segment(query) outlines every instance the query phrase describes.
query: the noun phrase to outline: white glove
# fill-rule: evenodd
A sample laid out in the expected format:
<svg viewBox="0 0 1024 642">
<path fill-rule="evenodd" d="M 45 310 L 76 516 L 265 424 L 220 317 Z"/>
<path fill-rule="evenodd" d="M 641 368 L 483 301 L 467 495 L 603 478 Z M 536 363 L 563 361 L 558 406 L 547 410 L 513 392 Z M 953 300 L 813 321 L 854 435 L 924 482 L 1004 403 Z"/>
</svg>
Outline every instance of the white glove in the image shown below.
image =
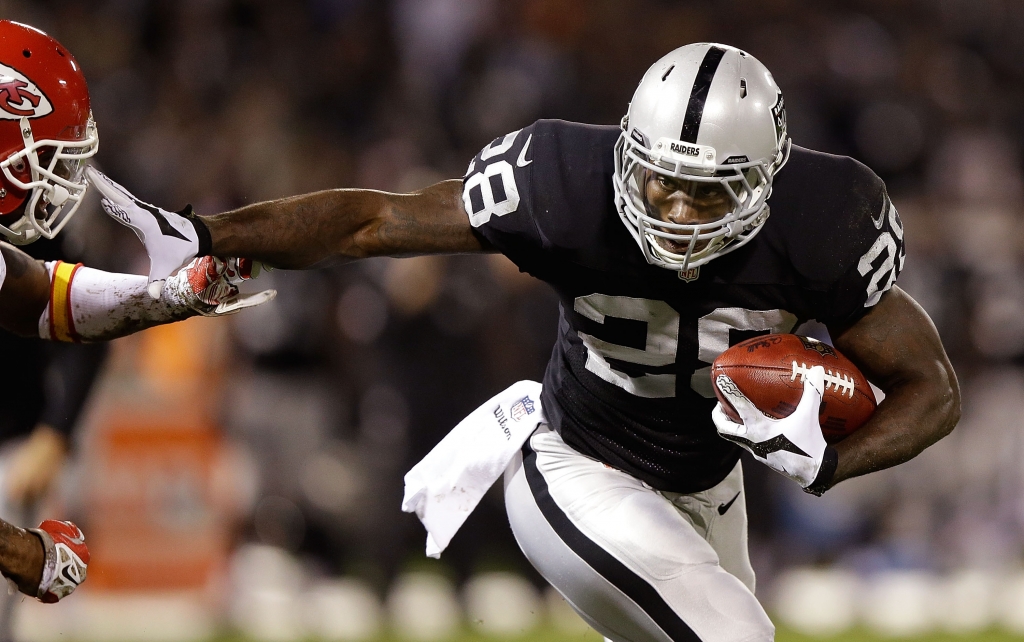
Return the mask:
<svg viewBox="0 0 1024 642">
<path fill-rule="evenodd" d="M 809 492 L 820 495 L 827 487 L 835 470 L 836 460 L 835 451 L 826 444 L 818 419 L 824 387 L 824 368 L 815 365 L 804 377 L 804 390 L 800 401 L 792 414 L 782 419 L 774 419 L 762 414 L 726 374 L 717 375 L 714 383 L 739 415 L 743 423 L 736 423 L 727 416 L 720 401 L 713 410 L 712 417 L 720 436 L 740 445 L 752 453 L 755 458 L 798 483 Z M 821 472 L 826 479 L 817 479 Z"/>
<path fill-rule="evenodd" d="M 239 295 L 238 283 L 258 276 L 258 265 L 246 259 L 230 259 L 226 261 L 214 257 L 207 256 L 194 259 L 186 266 L 167 279 L 162 294 L 176 304 L 183 305 L 204 316 L 223 316 L 270 301 L 276 296 L 276 290 L 270 289 L 251 295 Z"/>
<path fill-rule="evenodd" d="M 150 258 L 149 293 L 155 299 L 159 297 L 165 280 L 198 255 L 209 253 L 209 247 L 202 247 L 200 230 L 193 221 L 195 217 L 189 205 L 181 214 L 167 211 L 139 200 L 124 188 L 91 166 L 87 168 L 87 177 L 103 196 L 101 205 L 110 216 L 133 230 L 143 243 Z M 202 231 L 206 233 L 205 243 L 209 244 L 208 233 L 203 225 Z"/>
</svg>

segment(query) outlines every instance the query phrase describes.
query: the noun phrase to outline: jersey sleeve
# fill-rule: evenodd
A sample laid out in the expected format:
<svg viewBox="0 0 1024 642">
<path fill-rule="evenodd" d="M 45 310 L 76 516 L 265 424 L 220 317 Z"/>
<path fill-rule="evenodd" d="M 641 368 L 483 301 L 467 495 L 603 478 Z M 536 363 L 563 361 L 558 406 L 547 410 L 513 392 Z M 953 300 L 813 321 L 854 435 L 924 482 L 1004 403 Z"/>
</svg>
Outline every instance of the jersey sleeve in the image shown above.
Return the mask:
<svg viewBox="0 0 1024 642">
<path fill-rule="evenodd" d="M 786 252 L 805 289 L 810 306 L 803 312 L 809 317 L 828 324 L 853 323 L 874 306 L 896 281 L 905 263 L 904 229 L 898 213 L 887 193 L 884 182 L 870 169 L 852 158 L 802 150 L 791 157 L 792 167 L 782 168 L 780 177 L 779 229 L 784 230 Z"/>
<path fill-rule="evenodd" d="M 852 323 L 874 306 L 895 283 L 904 266 L 905 261 L 904 228 L 897 210 L 886 192 L 885 185 L 873 172 L 862 166 L 869 175 L 865 182 L 871 185 L 870 191 L 854 198 L 860 204 L 837 219 L 843 238 L 839 245 L 845 269 L 831 285 L 829 292 L 829 312 L 824 321 L 836 323 Z"/>
<path fill-rule="evenodd" d="M 532 272 L 542 245 L 541 235 L 533 210 L 532 186 L 533 166 L 531 145 L 535 126 L 530 126 L 496 139 L 480 151 L 470 163 L 465 176 L 462 196 L 464 205 L 474 232 L 487 245 L 506 255 L 522 270 Z"/>
</svg>

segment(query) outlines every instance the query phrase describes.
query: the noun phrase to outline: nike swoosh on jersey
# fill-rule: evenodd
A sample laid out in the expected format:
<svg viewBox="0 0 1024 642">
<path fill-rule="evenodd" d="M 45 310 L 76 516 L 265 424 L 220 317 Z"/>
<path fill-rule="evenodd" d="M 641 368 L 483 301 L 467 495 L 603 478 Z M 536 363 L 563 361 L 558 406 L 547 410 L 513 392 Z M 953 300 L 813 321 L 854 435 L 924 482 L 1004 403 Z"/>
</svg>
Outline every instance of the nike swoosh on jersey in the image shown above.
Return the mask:
<svg viewBox="0 0 1024 642">
<path fill-rule="evenodd" d="M 887 199 L 883 204 L 881 211 L 878 216 L 877 221 L 873 216 L 871 220 L 873 224 L 876 229 L 881 229 L 884 220 L 887 212 L 889 208 L 889 203 Z"/>
<path fill-rule="evenodd" d="M 729 502 L 720 505 L 717 510 L 718 510 L 719 515 L 724 515 L 736 501 L 742 492 L 740 490 Z"/>
<path fill-rule="evenodd" d="M 516 162 L 518 167 L 525 167 L 533 162 L 534 159 L 526 160 L 526 154 L 532 140 L 532 134 L 530 134 L 522 149 L 520 154 Z"/>
</svg>

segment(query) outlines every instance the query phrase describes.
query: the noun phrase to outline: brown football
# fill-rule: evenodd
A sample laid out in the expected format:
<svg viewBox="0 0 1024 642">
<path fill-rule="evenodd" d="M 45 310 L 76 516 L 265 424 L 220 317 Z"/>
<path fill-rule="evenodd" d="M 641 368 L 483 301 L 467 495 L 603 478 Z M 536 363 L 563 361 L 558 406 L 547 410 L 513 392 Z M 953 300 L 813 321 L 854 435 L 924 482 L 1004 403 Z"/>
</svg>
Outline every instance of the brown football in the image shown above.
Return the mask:
<svg viewBox="0 0 1024 642">
<path fill-rule="evenodd" d="M 749 339 L 730 348 L 716 358 L 712 367 L 712 382 L 721 374 L 727 375 L 753 404 L 768 416 L 782 418 L 794 412 L 803 392 L 802 372 L 820 364 L 825 370 L 825 392 L 818 417 L 827 443 L 838 442 L 862 426 L 876 409 L 876 400 L 869 384 L 857 367 L 834 348 L 816 339 L 792 334 L 770 334 Z M 730 419 L 740 423 L 739 415 L 714 385 L 716 395 Z"/>
</svg>

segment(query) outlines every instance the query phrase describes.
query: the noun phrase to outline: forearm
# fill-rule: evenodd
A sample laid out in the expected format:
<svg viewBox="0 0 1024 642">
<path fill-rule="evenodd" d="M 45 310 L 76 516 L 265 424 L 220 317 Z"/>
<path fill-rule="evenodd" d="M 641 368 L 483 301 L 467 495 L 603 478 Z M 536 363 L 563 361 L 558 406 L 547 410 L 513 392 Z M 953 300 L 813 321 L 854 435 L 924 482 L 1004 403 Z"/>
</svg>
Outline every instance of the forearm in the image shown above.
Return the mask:
<svg viewBox="0 0 1024 642">
<path fill-rule="evenodd" d="M 956 426 L 960 411 L 959 391 L 953 373 L 936 364 L 937 373 L 934 377 L 902 383 L 890 389 L 872 417 L 862 428 L 834 446 L 838 455 L 838 464 L 832 485 L 843 480 L 901 464 L 915 457 L 928 447 L 947 435 Z"/>
<path fill-rule="evenodd" d="M 203 218 L 211 234 L 212 254 L 219 256 L 242 256 L 286 269 L 304 268 L 329 258 L 361 258 L 370 254 L 361 244 L 360 233 L 369 220 L 386 205 L 387 195 L 382 192 L 338 189 L 318 192 L 254 204 L 232 211 Z"/>
<path fill-rule="evenodd" d="M 896 465 L 909 460 L 946 435 L 955 427 L 960 415 L 960 394 L 957 379 L 934 326 L 924 309 L 898 286 L 893 286 L 872 309 L 851 326 L 829 326 L 836 348 L 856 364 L 867 378 L 885 392 L 886 397 L 865 425 L 835 446 L 838 462 L 832 483 Z"/>
<path fill-rule="evenodd" d="M 233 211 L 203 218 L 211 237 L 211 253 L 218 256 L 242 256 L 286 269 L 305 268 L 327 259 L 351 260 L 373 256 L 406 256 L 418 254 L 478 251 L 482 249 L 461 209 L 461 180 L 444 181 L 414 194 L 394 194 L 369 190 L 335 189 L 255 204 Z"/>
<path fill-rule="evenodd" d="M 27 531 L 0 520 L 0 573 L 15 582 L 21 592 L 35 596 L 42 578 L 44 555 L 44 549 L 39 537 Z"/>
<path fill-rule="evenodd" d="M 159 299 L 153 299 L 147 291 L 148 280 L 143 276 L 104 272 L 99 270 L 58 262 L 45 265 L 51 277 L 49 303 L 38 318 L 38 335 L 43 338 L 64 341 L 89 342 L 110 340 L 154 326 L 184 319 L 198 314 L 177 298 L 169 288 L 164 288 Z"/>
</svg>

